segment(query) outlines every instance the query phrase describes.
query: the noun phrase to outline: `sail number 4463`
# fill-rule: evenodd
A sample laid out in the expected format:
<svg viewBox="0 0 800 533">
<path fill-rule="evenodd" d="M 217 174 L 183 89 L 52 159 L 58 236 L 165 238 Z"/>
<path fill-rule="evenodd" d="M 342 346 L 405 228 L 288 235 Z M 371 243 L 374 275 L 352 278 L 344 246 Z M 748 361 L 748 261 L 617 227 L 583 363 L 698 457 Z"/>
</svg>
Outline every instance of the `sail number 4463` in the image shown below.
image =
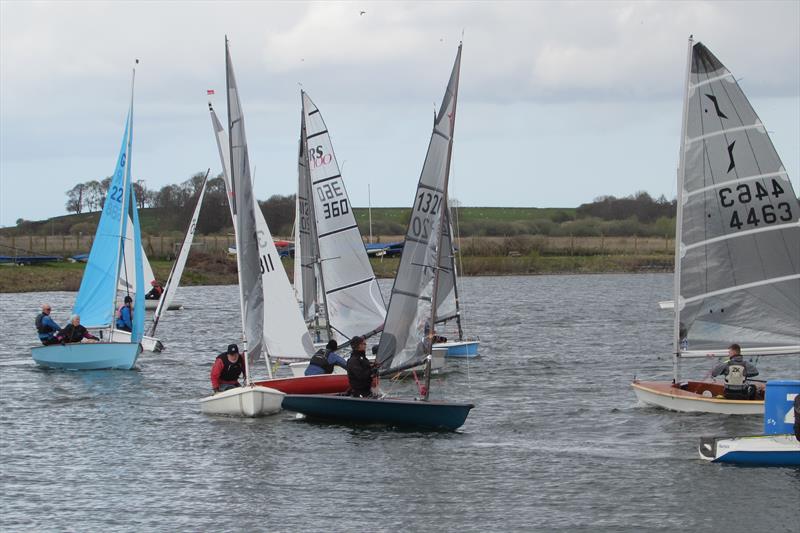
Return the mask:
<svg viewBox="0 0 800 533">
<path fill-rule="evenodd" d="M 781 202 L 776 205 L 770 204 L 763 204 L 760 209 L 743 205 L 743 212 L 733 209 L 729 223 L 730 228 L 740 229 L 746 225 L 756 227 L 761 223 L 772 224 L 778 221 L 787 222 L 793 220 L 790 204 L 786 202 Z M 744 183 L 733 187 L 721 188 L 718 193 L 721 205 L 726 208 L 735 206 L 737 201 L 741 204 L 748 204 L 752 201 L 767 198 L 771 195 L 778 199 L 785 193 L 777 179 L 772 178 L 770 184 L 772 191 L 768 190 L 760 181 L 756 181 L 753 186 Z"/>
</svg>

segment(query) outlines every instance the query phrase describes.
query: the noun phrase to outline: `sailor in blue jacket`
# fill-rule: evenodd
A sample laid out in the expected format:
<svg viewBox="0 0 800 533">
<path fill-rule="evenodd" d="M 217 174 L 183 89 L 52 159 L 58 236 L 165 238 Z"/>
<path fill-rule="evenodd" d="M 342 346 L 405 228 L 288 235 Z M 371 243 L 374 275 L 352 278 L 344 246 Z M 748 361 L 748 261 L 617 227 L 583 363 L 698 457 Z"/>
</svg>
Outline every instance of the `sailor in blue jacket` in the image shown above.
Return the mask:
<svg viewBox="0 0 800 533">
<path fill-rule="evenodd" d="M 51 308 L 50 304 L 43 304 L 41 308 L 41 313 L 36 317 L 35 324 L 39 338 L 43 345 L 53 344 L 58 342 L 55 337 L 55 335 L 61 328 L 50 316 Z"/>
<path fill-rule="evenodd" d="M 125 296 L 124 301 L 124 305 L 119 308 L 117 314 L 116 329 L 132 332 L 132 298 L 129 296 Z"/>
<path fill-rule="evenodd" d="M 338 344 L 335 340 L 330 340 L 327 344 L 325 350 L 317 353 L 312 357 L 305 372 L 306 376 L 325 374 L 331 374 L 337 365 L 344 369 L 347 368 L 347 361 L 337 354 Z"/>
</svg>

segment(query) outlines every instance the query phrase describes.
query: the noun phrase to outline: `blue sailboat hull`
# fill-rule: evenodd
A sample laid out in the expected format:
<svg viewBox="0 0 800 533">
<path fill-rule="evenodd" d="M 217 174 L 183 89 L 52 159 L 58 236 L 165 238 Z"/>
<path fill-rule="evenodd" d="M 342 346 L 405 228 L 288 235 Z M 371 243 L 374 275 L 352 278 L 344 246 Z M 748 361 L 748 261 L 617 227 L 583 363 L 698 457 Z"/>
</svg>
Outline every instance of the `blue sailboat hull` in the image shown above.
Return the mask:
<svg viewBox="0 0 800 533">
<path fill-rule="evenodd" d="M 346 396 L 322 395 L 286 395 L 283 400 L 282 409 L 301 413 L 311 418 L 363 424 L 378 424 L 399 427 L 454 430 L 462 426 L 474 405 L 469 403 L 388 399 L 355 398 Z"/>
<path fill-rule="evenodd" d="M 476 341 L 450 341 L 443 343 L 434 345 L 435 348 L 447 348 L 446 357 L 469 358 L 476 357 L 479 355 L 478 351 L 480 342 L 476 340 Z"/>
<path fill-rule="evenodd" d="M 35 347 L 30 350 L 34 360 L 38 365 L 50 368 L 72 370 L 128 369 L 132 369 L 141 351 L 140 343 L 75 343 L 71 344 Z"/>
</svg>

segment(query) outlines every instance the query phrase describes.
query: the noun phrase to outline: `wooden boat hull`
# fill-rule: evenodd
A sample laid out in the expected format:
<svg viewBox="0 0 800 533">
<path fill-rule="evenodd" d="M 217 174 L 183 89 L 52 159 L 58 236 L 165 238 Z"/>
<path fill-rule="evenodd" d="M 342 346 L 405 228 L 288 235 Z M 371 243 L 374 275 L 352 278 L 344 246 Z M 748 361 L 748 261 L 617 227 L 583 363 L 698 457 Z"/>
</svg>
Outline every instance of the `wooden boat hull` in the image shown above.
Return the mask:
<svg viewBox="0 0 800 533">
<path fill-rule="evenodd" d="M 329 394 L 342 393 L 347 391 L 349 387 L 349 382 L 347 374 L 343 372 L 338 373 L 309 376 L 297 376 L 282 378 L 276 378 L 255 382 L 255 385 L 272 388 L 287 394 Z"/>
<path fill-rule="evenodd" d="M 431 429 L 454 430 L 462 426 L 474 404 L 466 403 L 388 399 L 355 398 L 346 396 L 324 395 L 286 395 L 283 401 L 283 409 L 300 413 L 310 418 L 362 424 L 377 424 L 395 427 Z"/>
<path fill-rule="evenodd" d="M 796 466 L 800 465 L 800 443 L 793 434 L 781 434 L 777 435 L 750 436 L 744 437 L 702 437 L 698 450 L 701 458 L 713 462 L 748 465 Z"/>
<path fill-rule="evenodd" d="M 101 342 L 99 343 L 85 343 L 59 344 L 32 348 L 31 353 L 34 360 L 38 365 L 50 368 L 70 370 L 132 369 L 142 349 L 140 343 L 121 343 Z"/>
<path fill-rule="evenodd" d="M 200 399 L 201 409 L 204 414 L 249 417 L 264 416 L 274 414 L 280 411 L 284 394 L 278 390 L 260 386 L 251 385 L 228 390 Z"/>
<path fill-rule="evenodd" d="M 471 358 L 479 356 L 479 341 L 475 340 L 468 340 L 466 341 L 450 341 L 443 343 L 434 344 L 434 349 L 446 349 L 445 357 Z"/>
<path fill-rule="evenodd" d="M 637 380 L 631 384 L 639 401 L 645 404 L 679 412 L 697 412 L 736 415 L 764 415 L 764 384 L 754 384 L 757 388 L 757 400 L 733 400 L 722 398 L 724 384 L 708 381 L 690 381 L 682 384 L 679 388 L 668 382 L 641 381 Z"/>
<path fill-rule="evenodd" d="M 124 343 L 131 343 L 131 333 L 126 331 L 118 330 L 114 330 L 109 333 L 109 330 L 103 330 L 103 338 L 115 343 L 119 342 Z M 156 353 L 161 352 L 164 348 L 164 346 L 159 339 L 147 336 L 143 336 L 140 342 L 144 351 L 154 352 Z"/>
</svg>

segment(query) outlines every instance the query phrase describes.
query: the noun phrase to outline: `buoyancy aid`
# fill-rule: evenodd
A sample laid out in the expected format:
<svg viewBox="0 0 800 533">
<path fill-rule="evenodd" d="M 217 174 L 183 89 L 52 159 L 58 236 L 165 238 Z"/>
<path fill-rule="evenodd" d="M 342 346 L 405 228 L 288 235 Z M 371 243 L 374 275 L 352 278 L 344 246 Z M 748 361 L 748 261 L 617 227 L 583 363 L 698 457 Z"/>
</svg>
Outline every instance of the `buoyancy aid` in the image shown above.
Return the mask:
<svg viewBox="0 0 800 533">
<path fill-rule="evenodd" d="M 43 320 L 46 315 L 43 312 L 36 316 L 35 322 L 36 328 L 38 333 L 43 334 L 51 333 L 59 330 L 51 326 L 43 323 Z"/>
<path fill-rule="evenodd" d="M 220 382 L 238 382 L 239 376 L 244 373 L 244 367 L 241 354 L 236 362 L 231 362 L 228 358 L 227 353 L 223 353 L 216 358 L 222 360 L 224 366 L 220 376 Z"/>
<path fill-rule="evenodd" d="M 329 350 L 326 349 L 317 351 L 312 357 L 309 362 L 310 365 L 314 365 L 319 367 L 323 369 L 326 374 L 332 374 L 335 365 L 330 363 L 328 360 Z"/>
<path fill-rule="evenodd" d="M 745 388 L 746 372 L 746 368 L 744 364 L 733 363 L 728 366 L 725 378 L 725 389 L 732 391 L 742 390 Z"/>
</svg>

